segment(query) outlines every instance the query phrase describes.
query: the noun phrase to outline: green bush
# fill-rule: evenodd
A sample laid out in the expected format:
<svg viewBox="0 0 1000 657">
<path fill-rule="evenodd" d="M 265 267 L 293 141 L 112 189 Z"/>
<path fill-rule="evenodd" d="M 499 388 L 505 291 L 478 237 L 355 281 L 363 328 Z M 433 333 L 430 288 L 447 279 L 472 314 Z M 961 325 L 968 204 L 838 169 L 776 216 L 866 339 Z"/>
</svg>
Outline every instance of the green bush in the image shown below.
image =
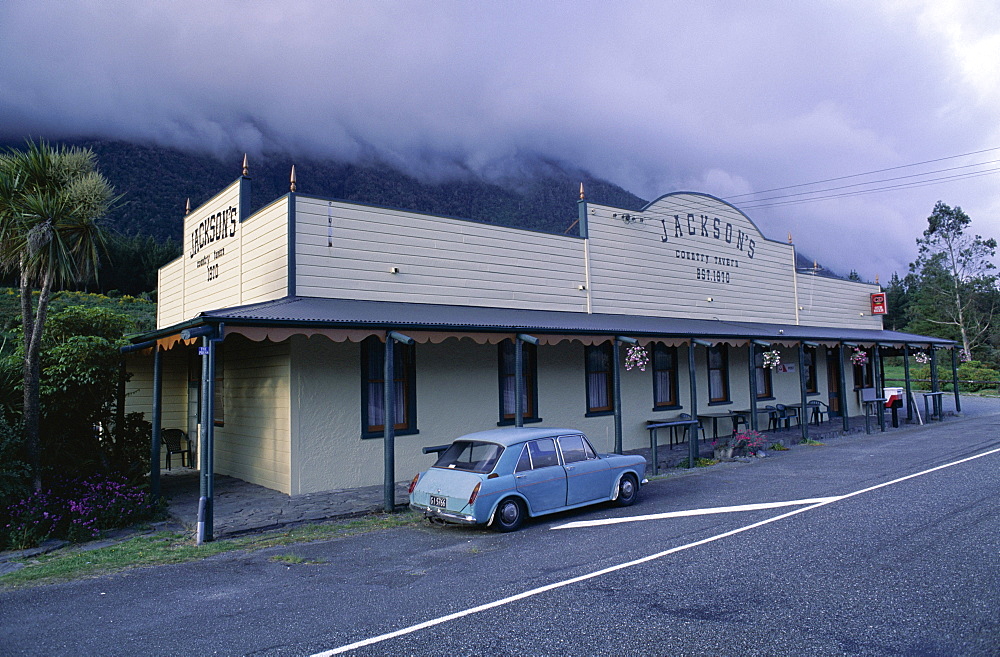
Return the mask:
<svg viewBox="0 0 1000 657">
<path fill-rule="evenodd" d="M 24 442 L 22 434 L 17 427 L 10 426 L 0 414 L 0 549 L 4 548 L 5 541 L 3 528 L 9 523 L 10 519 L 7 509 L 13 504 L 24 497 L 30 489 L 30 470 L 23 453 Z"/>
<path fill-rule="evenodd" d="M 960 364 L 958 370 L 961 392 L 977 392 L 985 390 L 996 390 L 1000 379 L 1000 372 L 990 368 L 982 362 L 973 360 Z M 938 363 L 938 374 L 941 391 L 953 391 L 952 371 L 949 362 Z M 924 364 L 911 369 L 911 378 L 916 379 L 930 380 L 930 364 Z M 930 389 L 930 384 L 924 384 L 925 388 Z M 967 381 L 975 381 L 979 383 L 964 383 Z"/>
</svg>

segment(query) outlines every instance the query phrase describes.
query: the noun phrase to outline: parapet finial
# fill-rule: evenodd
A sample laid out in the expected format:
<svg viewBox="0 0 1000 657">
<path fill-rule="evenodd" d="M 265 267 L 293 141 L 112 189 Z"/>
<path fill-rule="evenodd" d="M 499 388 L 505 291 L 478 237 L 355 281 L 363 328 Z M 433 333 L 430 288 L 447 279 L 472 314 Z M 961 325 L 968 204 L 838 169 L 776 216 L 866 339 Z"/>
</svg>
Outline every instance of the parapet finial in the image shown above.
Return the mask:
<svg viewBox="0 0 1000 657">
<path fill-rule="evenodd" d="M 580 184 L 579 200 L 585 200 L 584 184 L 582 181 Z"/>
<path fill-rule="evenodd" d="M 187 198 L 185 210 L 185 215 L 186 215 L 190 214 L 191 210 L 191 203 L 190 198 Z"/>
<path fill-rule="evenodd" d="M 244 156 L 242 168 L 242 175 L 245 177 L 249 175 L 248 158 L 247 154 L 245 152 Z"/>
<path fill-rule="evenodd" d="M 290 191 L 295 193 L 296 189 L 296 185 L 297 181 L 295 167 L 294 163 L 291 167 L 290 180 Z"/>
</svg>

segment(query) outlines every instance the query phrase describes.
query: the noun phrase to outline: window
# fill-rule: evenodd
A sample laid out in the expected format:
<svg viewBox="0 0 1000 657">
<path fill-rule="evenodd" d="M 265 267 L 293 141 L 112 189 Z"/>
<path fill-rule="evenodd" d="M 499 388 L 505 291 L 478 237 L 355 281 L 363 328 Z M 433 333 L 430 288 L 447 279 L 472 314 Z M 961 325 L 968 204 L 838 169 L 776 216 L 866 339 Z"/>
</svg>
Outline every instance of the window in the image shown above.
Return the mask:
<svg viewBox="0 0 1000 657">
<path fill-rule="evenodd" d="M 593 449 L 581 434 L 572 436 L 562 436 L 558 440 L 563 457 L 564 464 L 569 464 L 588 460 L 592 460 L 597 458 L 596 454 Z"/>
<path fill-rule="evenodd" d="M 362 343 L 361 363 L 362 377 L 362 437 L 368 438 L 381 437 L 384 433 L 384 343 L 372 335 Z M 394 427 L 398 433 L 416 433 L 415 353 L 415 346 L 396 343 L 393 350 L 394 370 L 395 410 Z"/>
<path fill-rule="evenodd" d="M 804 346 L 804 359 L 803 366 L 805 369 L 806 393 L 818 393 L 816 371 L 816 357 L 817 355 L 816 348 L 811 346 Z"/>
<path fill-rule="evenodd" d="M 214 426 L 224 426 L 225 414 L 224 402 L 225 398 L 224 391 L 225 387 L 224 366 L 224 343 L 215 343 L 215 377 L 213 403 L 214 417 Z M 196 422 L 200 424 L 202 420 L 202 391 L 201 387 L 203 360 L 197 347 L 188 350 L 189 395 L 194 395 L 197 418 Z"/>
<path fill-rule="evenodd" d="M 653 344 L 653 356 L 652 361 L 654 409 L 674 408 L 679 406 L 677 376 L 678 376 L 677 367 L 678 360 L 677 353 L 677 347 L 669 346 L 658 342 Z"/>
<path fill-rule="evenodd" d="M 728 347 L 724 344 L 718 344 L 708 348 L 709 397 L 710 403 L 729 402 L 728 371 Z"/>
<path fill-rule="evenodd" d="M 515 472 L 520 472 L 535 469 L 559 465 L 558 454 L 557 456 L 554 439 L 549 438 L 545 438 L 526 443 L 515 468 Z"/>
<path fill-rule="evenodd" d="M 772 373 L 771 369 L 763 367 L 763 353 L 760 351 L 755 351 L 755 370 L 757 394 L 757 399 L 773 399 Z"/>
<path fill-rule="evenodd" d="M 455 441 L 439 458 L 433 467 L 447 469 L 456 469 L 485 474 L 491 472 L 504 451 L 504 447 L 493 443 L 477 441 Z"/>
<path fill-rule="evenodd" d="M 585 347 L 586 390 L 587 398 L 587 414 L 605 414 L 613 412 L 613 387 L 611 367 L 612 363 L 612 346 L 610 342 Z"/>
<path fill-rule="evenodd" d="M 514 421 L 516 412 L 515 405 L 516 397 L 515 363 L 516 358 L 515 351 L 516 346 L 513 340 L 507 339 L 498 345 L 499 394 L 500 424 L 509 424 Z M 537 346 L 529 343 L 522 343 L 522 378 L 523 382 L 522 399 L 523 417 L 525 421 L 539 421 L 537 409 Z"/>
<path fill-rule="evenodd" d="M 874 379 L 873 360 L 870 355 L 865 365 L 853 364 L 854 384 L 854 388 L 870 388 L 874 386 Z M 848 353 L 853 353 L 853 350 L 848 350 Z"/>
</svg>

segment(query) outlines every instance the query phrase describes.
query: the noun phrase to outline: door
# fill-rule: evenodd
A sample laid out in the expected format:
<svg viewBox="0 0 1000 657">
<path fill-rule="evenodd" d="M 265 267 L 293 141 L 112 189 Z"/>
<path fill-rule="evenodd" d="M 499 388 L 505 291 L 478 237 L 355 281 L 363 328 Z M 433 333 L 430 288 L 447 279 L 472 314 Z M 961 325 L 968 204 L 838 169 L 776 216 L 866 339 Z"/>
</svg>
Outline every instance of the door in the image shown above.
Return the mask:
<svg viewBox="0 0 1000 657">
<path fill-rule="evenodd" d="M 597 457 L 596 453 L 582 435 L 561 436 L 558 441 L 563 458 L 567 481 L 567 506 L 610 498 L 611 492 L 611 472 L 607 462 Z"/>
<path fill-rule="evenodd" d="M 566 505 L 566 494 L 567 486 L 565 470 L 559 462 L 554 439 L 544 438 L 526 443 L 515 471 L 515 484 L 517 489 L 528 501 L 532 515 L 560 508 Z"/>
<path fill-rule="evenodd" d="M 838 356 L 838 350 L 834 349 L 827 349 L 827 356 L 828 402 L 831 417 L 838 417 L 842 415 L 841 408 L 841 394 L 840 385 L 842 364 Z"/>
</svg>

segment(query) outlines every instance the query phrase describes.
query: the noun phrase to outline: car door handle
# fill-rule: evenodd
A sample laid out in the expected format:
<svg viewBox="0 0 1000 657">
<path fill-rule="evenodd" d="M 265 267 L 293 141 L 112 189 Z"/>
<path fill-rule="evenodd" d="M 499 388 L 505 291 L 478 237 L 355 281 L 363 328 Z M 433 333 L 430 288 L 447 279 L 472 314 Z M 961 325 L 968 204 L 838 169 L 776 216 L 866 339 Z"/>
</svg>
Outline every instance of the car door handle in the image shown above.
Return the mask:
<svg viewBox="0 0 1000 657">
<path fill-rule="evenodd" d="M 567 471 L 571 471 L 575 469 L 575 466 L 565 466 L 565 468 Z"/>
<path fill-rule="evenodd" d="M 525 478 L 525 475 L 521 474 L 519 475 L 515 475 L 516 480 L 517 479 L 521 479 Z"/>
</svg>

